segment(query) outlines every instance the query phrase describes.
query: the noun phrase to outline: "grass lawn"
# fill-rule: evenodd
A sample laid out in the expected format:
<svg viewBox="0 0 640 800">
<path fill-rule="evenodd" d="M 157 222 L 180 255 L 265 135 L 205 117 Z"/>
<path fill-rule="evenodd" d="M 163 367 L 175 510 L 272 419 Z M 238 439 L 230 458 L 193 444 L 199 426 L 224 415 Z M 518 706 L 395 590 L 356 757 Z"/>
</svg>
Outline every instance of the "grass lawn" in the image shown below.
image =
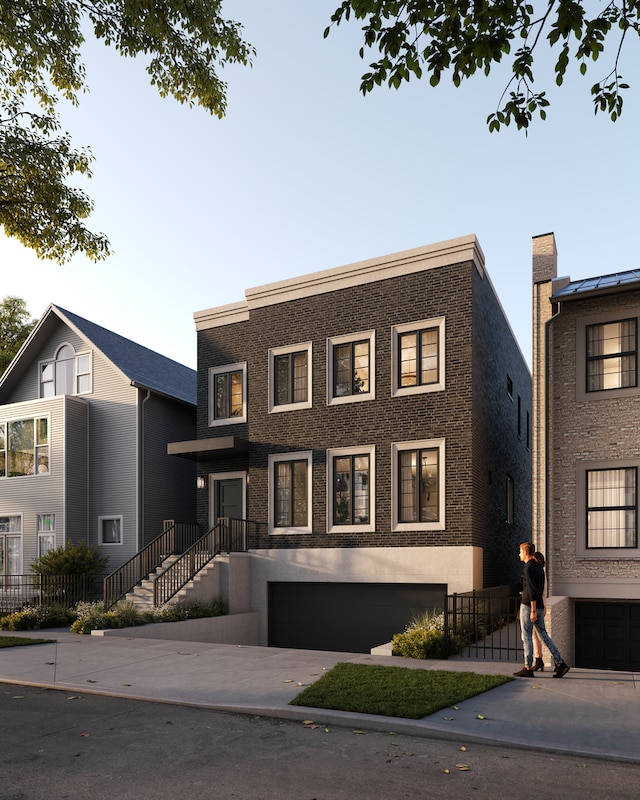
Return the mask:
<svg viewBox="0 0 640 800">
<path fill-rule="evenodd" d="M 339 663 L 313 684 L 303 690 L 290 704 L 309 707 L 414 719 L 419 719 L 513 680 L 509 675 L 481 675 L 476 673 L 374 665 Z"/>
<path fill-rule="evenodd" d="M 13 647 L 55 642 L 57 640 L 38 638 L 31 638 L 8 636 L 0 636 L 0 648 Z"/>
</svg>

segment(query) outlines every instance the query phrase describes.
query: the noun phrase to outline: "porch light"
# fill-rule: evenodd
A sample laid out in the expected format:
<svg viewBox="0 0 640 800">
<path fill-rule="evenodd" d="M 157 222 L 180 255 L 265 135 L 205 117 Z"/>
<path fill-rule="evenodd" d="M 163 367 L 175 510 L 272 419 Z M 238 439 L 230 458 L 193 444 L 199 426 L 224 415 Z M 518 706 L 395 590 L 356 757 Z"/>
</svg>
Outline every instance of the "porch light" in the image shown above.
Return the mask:
<svg viewBox="0 0 640 800">
<path fill-rule="evenodd" d="M 199 489 L 206 489 L 207 487 L 207 481 L 206 476 L 197 476 L 196 485 L 198 490 Z"/>
</svg>

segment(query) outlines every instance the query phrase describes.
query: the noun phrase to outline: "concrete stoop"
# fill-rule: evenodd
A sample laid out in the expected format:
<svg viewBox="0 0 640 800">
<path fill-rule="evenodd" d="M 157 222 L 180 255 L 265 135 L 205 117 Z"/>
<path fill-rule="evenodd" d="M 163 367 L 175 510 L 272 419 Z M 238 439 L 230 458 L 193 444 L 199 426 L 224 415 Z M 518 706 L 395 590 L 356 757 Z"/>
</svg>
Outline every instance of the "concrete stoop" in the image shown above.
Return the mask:
<svg viewBox="0 0 640 800">
<path fill-rule="evenodd" d="M 178 560 L 178 556 L 172 555 L 165 559 L 162 564 L 151 573 L 129 592 L 125 596 L 124 600 L 131 602 L 142 611 L 152 610 L 154 606 L 153 602 L 154 594 L 154 581 L 163 574 Z M 210 558 L 208 565 L 203 567 L 196 576 L 181 588 L 174 596 L 171 601 L 183 602 L 196 601 L 202 598 L 202 588 L 205 583 L 209 588 L 212 583 L 211 577 L 215 570 L 215 561 Z M 213 599 L 210 590 L 207 599 Z"/>
</svg>

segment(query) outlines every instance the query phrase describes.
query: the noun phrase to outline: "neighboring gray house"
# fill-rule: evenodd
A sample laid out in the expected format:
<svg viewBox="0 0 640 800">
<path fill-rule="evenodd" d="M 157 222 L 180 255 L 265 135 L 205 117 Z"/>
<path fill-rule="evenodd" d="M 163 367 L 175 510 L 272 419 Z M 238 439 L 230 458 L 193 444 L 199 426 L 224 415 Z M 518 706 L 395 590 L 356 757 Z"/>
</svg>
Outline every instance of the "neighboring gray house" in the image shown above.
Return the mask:
<svg viewBox="0 0 640 800">
<path fill-rule="evenodd" d="M 0 380 L 0 576 L 25 573 L 36 556 L 69 541 L 98 545 L 110 556 L 109 569 L 118 567 L 163 531 L 164 521 L 195 522 L 196 473 L 193 464 L 167 456 L 167 442 L 194 435 L 196 420 L 196 372 L 72 313 L 51 304 Z"/>
<path fill-rule="evenodd" d="M 441 606 L 444 594 L 516 582 L 521 575 L 517 544 L 531 535 L 531 463 L 530 442 L 531 376 L 486 271 L 484 256 L 476 237 L 472 235 L 247 290 L 245 301 L 194 313 L 198 340 L 198 439 L 170 444 L 170 452 L 198 462 L 198 524 L 205 531 L 221 517 L 239 517 L 262 523 L 258 534 L 250 537 L 248 553 L 237 557 L 249 591 L 244 609 L 259 613 L 259 644 L 363 651 L 387 641 L 404 627 L 414 609 Z"/>
<path fill-rule="evenodd" d="M 630 270 L 578 280 L 557 276 L 557 250 L 553 232 L 533 238 L 533 373 L 534 377 L 533 522 L 534 542 L 547 555 L 553 637 L 568 661 L 580 667 L 627 670 L 640 670 L 640 539 L 638 535 L 640 450 L 640 383 L 639 378 L 640 270 Z"/>
</svg>

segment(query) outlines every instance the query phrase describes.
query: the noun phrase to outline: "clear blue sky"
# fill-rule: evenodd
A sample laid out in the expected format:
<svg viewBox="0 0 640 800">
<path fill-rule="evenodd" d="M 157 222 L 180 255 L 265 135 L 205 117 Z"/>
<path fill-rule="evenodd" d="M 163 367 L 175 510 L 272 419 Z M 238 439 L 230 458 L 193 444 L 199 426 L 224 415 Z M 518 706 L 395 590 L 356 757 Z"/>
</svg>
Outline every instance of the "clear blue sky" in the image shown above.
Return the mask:
<svg viewBox="0 0 640 800">
<path fill-rule="evenodd" d="M 249 2 L 225 2 L 224 15 L 244 22 L 246 36 L 259 50 L 253 69 L 234 67 L 224 72 L 229 88 L 228 116 L 222 121 L 158 96 L 140 63 L 124 60 L 100 44 L 88 43 L 85 59 L 89 89 L 78 109 L 64 109 L 63 128 L 71 133 L 76 147 L 90 145 L 96 158 L 93 179 L 84 186 L 96 203 L 90 229 L 107 233 L 116 254 L 98 266 L 81 257 L 64 266 L 41 260 L 13 240 L 0 236 L 0 296 L 22 296 L 35 319 L 53 302 L 190 366 L 196 367 L 195 311 L 241 300 L 251 287 L 472 233 L 478 236 L 492 280 L 527 361 L 531 358 L 531 236 L 554 230 L 559 247 L 559 274 L 578 278 L 640 267 L 634 241 L 638 220 L 640 83 L 631 87 L 621 120 L 614 125 L 603 115 L 594 116 L 588 88 L 611 67 L 603 60 L 590 67 L 586 78 L 572 77 L 564 90 L 555 89 L 552 73 L 545 76 L 553 104 L 546 122 L 537 122 L 527 136 L 511 128 L 495 135 L 488 132 L 485 119 L 496 107 L 508 76 L 504 69 L 486 79 L 480 74 L 457 90 L 448 80 L 435 90 L 423 78 L 397 91 L 383 88 L 363 99 L 357 87 L 364 66 L 357 54 L 360 38 L 357 24 L 339 28 L 325 41 L 322 32 L 339 0 Z M 633 41 L 621 69 L 627 80 L 638 76 L 638 44 Z"/>
</svg>

